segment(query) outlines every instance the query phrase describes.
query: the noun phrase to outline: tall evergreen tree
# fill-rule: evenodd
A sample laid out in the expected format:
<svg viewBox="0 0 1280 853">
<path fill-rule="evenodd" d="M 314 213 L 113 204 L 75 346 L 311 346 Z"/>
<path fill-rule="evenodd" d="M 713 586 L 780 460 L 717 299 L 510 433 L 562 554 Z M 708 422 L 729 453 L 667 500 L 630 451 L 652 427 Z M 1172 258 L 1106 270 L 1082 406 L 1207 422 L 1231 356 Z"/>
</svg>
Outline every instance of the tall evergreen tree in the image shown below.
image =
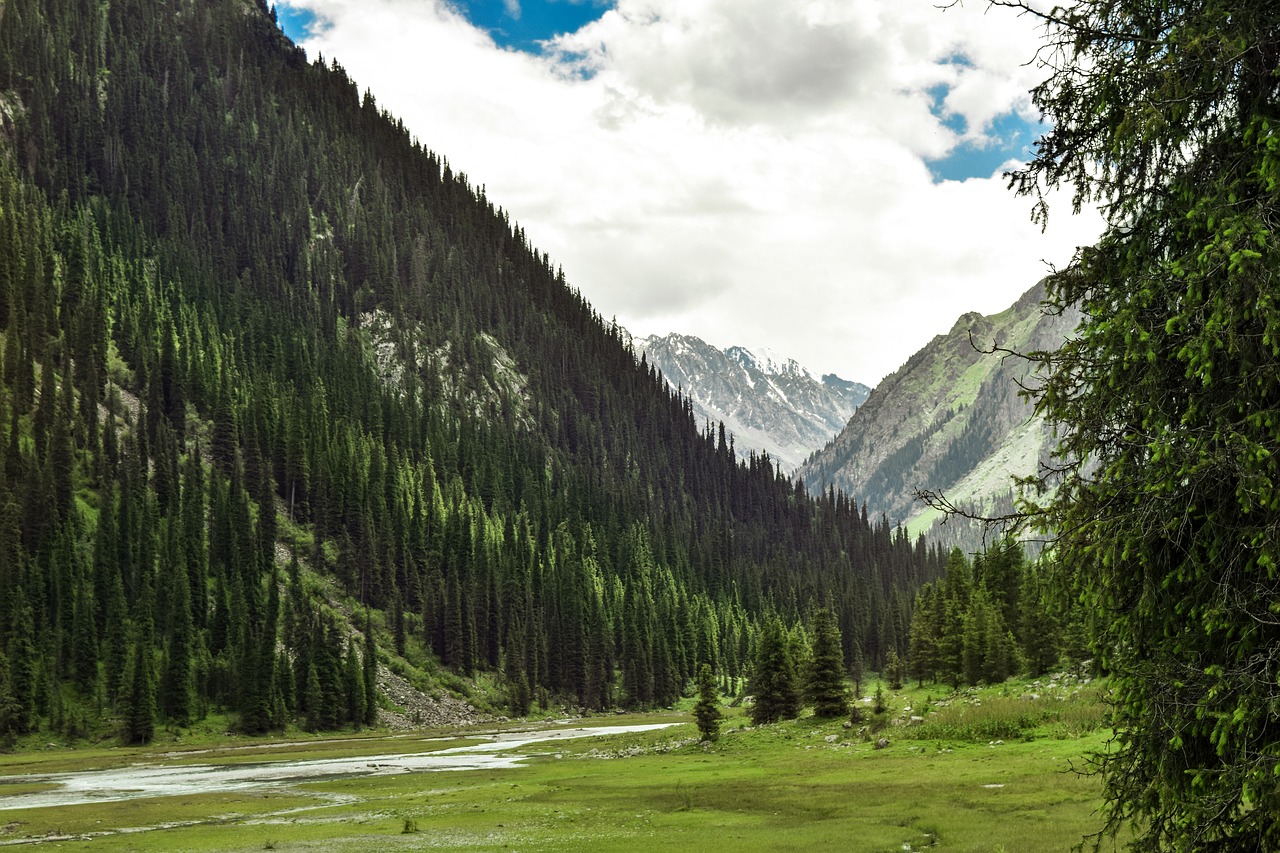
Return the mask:
<svg viewBox="0 0 1280 853">
<path fill-rule="evenodd" d="M 169 637 L 159 689 L 159 708 L 165 716 L 178 726 L 188 725 L 193 716 L 195 698 L 194 663 L 194 630 L 192 622 L 189 589 L 185 571 L 180 571 L 175 580 L 170 598 Z"/>
<path fill-rule="evenodd" d="M 150 643 L 139 637 L 130 656 L 130 668 L 128 684 L 123 702 L 123 727 L 120 739 L 127 745 L 140 745 L 150 743 L 154 736 L 156 705 Z"/>
<path fill-rule="evenodd" d="M 843 717 L 849 713 L 848 696 L 844 681 L 843 645 L 839 629 L 830 611 L 824 608 L 815 613 L 813 648 L 805 668 L 804 689 L 804 698 L 814 709 L 815 717 Z"/>
<path fill-rule="evenodd" d="M 774 617 L 767 620 L 762 629 L 753 665 L 751 688 L 754 700 L 749 712 L 753 723 L 759 725 L 797 717 L 800 710 L 800 696 L 792 657 L 786 633 L 780 621 Z"/>
<path fill-rule="evenodd" d="M 714 741 L 718 739 L 720 725 L 723 715 L 719 708 L 719 703 L 713 674 L 709 664 L 704 663 L 700 666 L 697 683 L 698 700 L 693 709 L 693 714 L 703 741 Z"/>
<path fill-rule="evenodd" d="M 1135 849 L 1237 850 L 1274 848 L 1280 835 L 1280 788 L 1276 785 L 1280 627 L 1274 617 L 1280 517 L 1274 461 L 1280 451 L 1280 358 L 1274 272 L 1280 262 L 1280 199 L 1275 134 L 1280 6 L 1246 0 L 1218 0 L 1205 4 L 1084 1 L 1040 14 L 1061 51 L 1050 75 L 1032 94 L 1050 124 L 1031 163 L 1012 177 L 1018 190 L 1034 195 L 1042 215 L 1046 190 L 1069 184 L 1077 202 L 1099 202 L 1109 225 L 1102 238 L 1049 280 L 1049 308 L 1079 307 L 1083 322 L 1060 352 L 1040 355 L 1045 369 L 1038 407 L 1059 430 L 1061 467 L 1054 494 L 1033 511 L 1058 537 L 1054 551 L 1100 626 L 1096 649 L 1111 677 L 1112 720 L 1121 734 L 1101 762 L 1109 830 L 1133 827 Z"/>
<path fill-rule="evenodd" d="M 6 724 L 10 733 L 23 734 L 31 731 L 35 723 L 38 670 L 37 648 L 32 610 L 23 588 L 19 586 L 16 591 L 7 641 L 8 685 L 12 701 L 8 710 Z"/>
</svg>

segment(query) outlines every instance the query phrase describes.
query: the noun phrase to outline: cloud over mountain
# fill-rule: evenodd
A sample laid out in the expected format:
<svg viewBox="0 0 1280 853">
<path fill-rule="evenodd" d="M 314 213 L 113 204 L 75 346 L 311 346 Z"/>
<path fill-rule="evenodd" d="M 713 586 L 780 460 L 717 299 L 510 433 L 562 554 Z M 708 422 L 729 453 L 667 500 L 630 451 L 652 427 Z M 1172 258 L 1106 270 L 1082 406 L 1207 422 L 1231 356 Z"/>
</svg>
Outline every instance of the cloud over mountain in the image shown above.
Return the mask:
<svg viewBox="0 0 1280 853">
<path fill-rule="evenodd" d="M 457 7 L 436 0 L 290 0 L 326 23 L 304 42 L 309 52 L 338 60 L 433 149 L 442 153 L 515 217 L 598 309 L 643 335 L 677 330 L 714 341 L 758 340 L 840 373 L 875 381 L 902 363 L 926 334 L 966 310 L 997 311 L 1045 271 L 1045 262 L 1066 263 L 1075 245 L 1091 242 L 1100 228 L 1096 216 L 1055 216 L 1046 235 L 1029 222 L 1029 204 L 1009 194 L 995 164 L 954 160 L 1010 133 L 1025 136 L 1032 121 L 1026 91 L 1042 72 L 1028 62 L 1036 48 L 1033 22 L 972 3 L 940 11 L 931 0 L 775 3 L 770 0 L 622 0 L 589 23 L 531 52 L 502 47 Z M 938 162 L 970 168 L 968 181 L 938 180 Z"/>
</svg>

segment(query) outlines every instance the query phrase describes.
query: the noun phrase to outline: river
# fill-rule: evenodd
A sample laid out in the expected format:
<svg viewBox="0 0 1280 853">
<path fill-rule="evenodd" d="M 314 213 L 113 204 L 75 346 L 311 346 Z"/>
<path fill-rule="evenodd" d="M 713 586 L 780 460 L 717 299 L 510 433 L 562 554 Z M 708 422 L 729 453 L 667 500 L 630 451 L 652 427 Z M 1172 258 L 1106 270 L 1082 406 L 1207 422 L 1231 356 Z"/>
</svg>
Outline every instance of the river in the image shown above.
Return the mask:
<svg viewBox="0 0 1280 853">
<path fill-rule="evenodd" d="M 542 731 L 515 731 L 468 735 L 485 739 L 483 743 L 428 752 L 227 764 L 150 764 L 81 772 L 5 777 L 8 783 L 57 784 L 55 789 L 0 798 L 0 810 L 43 808 L 149 797 L 161 797 L 255 789 L 334 778 L 413 772 L 510 768 L 534 754 L 518 751 L 530 745 L 568 739 L 661 729 L 675 723 L 567 728 Z"/>
</svg>

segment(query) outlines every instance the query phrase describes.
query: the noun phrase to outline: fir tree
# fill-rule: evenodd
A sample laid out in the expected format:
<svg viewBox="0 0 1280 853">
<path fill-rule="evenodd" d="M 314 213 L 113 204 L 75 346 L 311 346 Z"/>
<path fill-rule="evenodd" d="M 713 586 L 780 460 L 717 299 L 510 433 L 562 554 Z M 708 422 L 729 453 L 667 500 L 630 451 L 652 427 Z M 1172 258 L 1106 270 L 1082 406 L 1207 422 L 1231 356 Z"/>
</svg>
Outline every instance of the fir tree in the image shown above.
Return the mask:
<svg viewBox="0 0 1280 853">
<path fill-rule="evenodd" d="M 130 674 L 123 705 L 123 728 L 120 739 L 127 745 L 140 745 L 150 743 L 154 736 L 156 705 L 151 663 L 151 648 L 149 643 L 141 639 L 135 644 L 131 660 Z"/>
<path fill-rule="evenodd" d="M 800 699 L 795 672 L 788 641 L 780 621 L 776 617 L 768 620 L 763 627 L 754 661 L 751 688 L 755 700 L 750 710 L 750 716 L 754 725 L 772 723 L 798 716 L 800 709 Z"/>
<path fill-rule="evenodd" d="M 842 717 L 849 713 L 848 696 L 844 681 L 844 667 L 841 634 L 830 611 L 824 608 L 815 613 L 814 638 L 812 652 L 805 669 L 804 694 L 806 701 L 813 706 L 815 717 Z"/>
<path fill-rule="evenodd" d="M 710 665 L 703 663 L 699 669 L 698 682 L 698 700 L 693 709 L 693 714 L 703 741 L 714 741 L 718 739 L 720 725 L 723 715 L 719 708 L 719 703 L 714 679 Z"/>
<path fill-rule="evenodd" d="M 171 597 L 171 610 L 169 618 L 169 638 L 159 690 L 159 706 L 165 716 L 178 726 L 188 725 L 192 719 L 194 707 L 193 634 L 189 589 L 185 571 L 178 571 Z"/>
</svg>

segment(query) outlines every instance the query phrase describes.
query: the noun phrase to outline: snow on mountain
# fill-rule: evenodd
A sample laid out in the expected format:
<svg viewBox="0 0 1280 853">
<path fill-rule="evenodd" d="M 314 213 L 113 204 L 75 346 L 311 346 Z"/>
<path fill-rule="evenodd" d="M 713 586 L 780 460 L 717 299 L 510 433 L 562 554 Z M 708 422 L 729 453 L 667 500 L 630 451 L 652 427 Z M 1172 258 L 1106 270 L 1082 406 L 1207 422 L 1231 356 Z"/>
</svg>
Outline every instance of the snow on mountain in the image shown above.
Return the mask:
<svg viewBox="0 0 1280 853">
<path fill-rule="evenodd" d="M 744 457 L 749 451 L 766 452 L 782 470 L 791 472 L 813 452 L 826 444 L 845 424 L 870 391 L 867 386 L 828 374 L 819 379 L 805 367 L 767 347 L 731 347 L 721 350 L 694 336 L 675 334 L 632 339 L 636 354 L 661 371 L 668 384 L 680 389 L 690 400 L 699 421 L 725 424 L 726 431 L 733 435 L 737 452 Z"/>
<path fill-rule="evenodd" d="M 753 369 L 767 375 L 804 377 L 817 381 L 809 371 L 793 359 L 787 358 L 768 347 L 749 347 L 733 346 L 724 350 L 725 354 L 749 370 Z"/>
</svg>

